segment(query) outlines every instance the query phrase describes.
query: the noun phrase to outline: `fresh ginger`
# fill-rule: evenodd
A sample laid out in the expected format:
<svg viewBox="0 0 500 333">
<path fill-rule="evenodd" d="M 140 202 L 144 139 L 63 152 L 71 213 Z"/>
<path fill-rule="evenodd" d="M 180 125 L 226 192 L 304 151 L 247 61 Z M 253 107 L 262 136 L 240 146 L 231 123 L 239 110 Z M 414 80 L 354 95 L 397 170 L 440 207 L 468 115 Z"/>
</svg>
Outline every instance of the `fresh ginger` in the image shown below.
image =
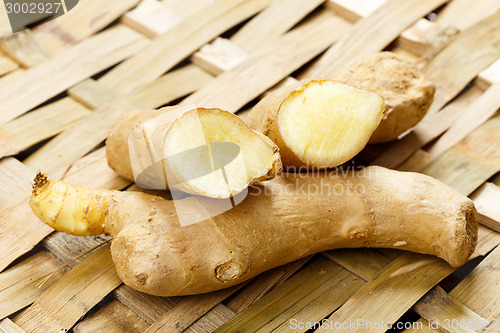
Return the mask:
<svg viewBox="0 0 500 333">
<path fill-rule="evenodd" d="M 391 52 L 379 52 L 364 56 L 339 69 L 333 78 L 341 82 L 363 89 L 374 91 L 380 94 L 385 99 L 385 108 L 384 117 L 370 139 L 369 143 L 379 143 L 386 142 L 396 139 L 405 132 L 413 127 L 425 116 L 433 101 L 435 90 L 434 84 L 425 78 L 419 68 L 399 55 Z"/>
<path fill-rule="evenodd" d="M 378 167 L 368 167 L 362 170 L 341 175 L 329 173 L 285 174 L 250 188 L 249 194 L 239 205 L 221 214 L 187 226 L 180 226 L 174 202 L 163 198 L 139 192 L 96 191 L 48 180 L 42 174 L 36 177 L 30 204 L 34 213 L 44 222 L 58 230 L 81 236 L 108 233 L 114 238 L 111 245 L 112 257 L 119 275 L 125 284 L 142 292 L 162 296 L 188 295 L 212 291 L 238 284 L 272 268 L 321 251 L 338 248 L 376 247 L 395 248 L 438 256 L 455 267 L 464 264 L 475 249 L 478 229 L 476 210 L 471 200 L 441 182 L 422 174 L 398 172 Z M 203 200 L 222 201 L 204 197 Z"/>
<path fill-rule="evenodd" d="M 384 100 L 374 92 L 359 89 L 331 80 L 312 80 L 298 83 L 282 90 L 268 95 L 252 109 L 250 117 L 251 126 L 265 134 L 279 146 L 283 164 L 288 167 L 299 167 L 303 166 L 323 168 L 334 167 L 350 160 L 363 149 L 382 119 L 384 110 Z"/>
<path fill-rule="evenodd" d="M 249 128 L 240 118 L 229 112 L 214 108 L 188 107 L 171 107 L 163 109 L 133 112 L 124 116 L 113 126 L 106 143 L 106 152 L 109 165 L 120 175 L 135 182 L 140 186 L 152 189 L 168 189 L 215 198 L 229 198 L 245 190 L 249 184 L 273 178 L 282 168 L 277 146 L 262 134 Z"/>
</svg>

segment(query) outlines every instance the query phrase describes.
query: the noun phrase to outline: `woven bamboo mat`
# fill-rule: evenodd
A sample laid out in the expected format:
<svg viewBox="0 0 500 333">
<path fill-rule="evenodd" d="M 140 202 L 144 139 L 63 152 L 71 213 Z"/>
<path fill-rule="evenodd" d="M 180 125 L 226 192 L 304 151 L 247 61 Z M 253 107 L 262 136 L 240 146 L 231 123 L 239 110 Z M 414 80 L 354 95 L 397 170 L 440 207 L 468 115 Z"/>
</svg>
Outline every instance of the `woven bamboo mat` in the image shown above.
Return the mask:
<svg viewBox="0 0 500 333">
<path fill-rule="evenodd" d="M 0 40 L 0 241 L 0 332 L 308 332 L 311 325 L 326 319 L 324 326 L 314 331 L 359 332 L 385 332 L 390 324 L 406 332 L 500 332 L 500 160 L 500 4 L 499 0 L 146 0 L 81 0 L 78 6 L 64 16 Z M 428 116 L 406 137 L 389 145 L 368 147 L 360 156 L 368 162 L 397 169 L 417 171 L 438 178 L 474 200 L 481 215 L 479 246 L 469 264 L 457 271 L 438 258 L 393 250 L 356 249 L 328 251 L 269 271 L 242 285 L 204 295 L 164 298 L 139 293 L 123 285 L 116 274 L 109 252 L 109 238 L 103 237 L 78 238 L 55 232 L 37 220 L 27 205 L 31 181 L 37 169 L 74 184 L 103 189 L 124 189 L 132 185 L 108 168 L 102 144 L 112 123 L 121 115 L 133 109 L 162 107 L 171 103 L 212 105 L 242 114 L 267 91 L 301 78 L 325 77 L 355 57 L 386 49 L 402 54 L 418 64 L 437 87 L 436 98 Z"/>
</svg>

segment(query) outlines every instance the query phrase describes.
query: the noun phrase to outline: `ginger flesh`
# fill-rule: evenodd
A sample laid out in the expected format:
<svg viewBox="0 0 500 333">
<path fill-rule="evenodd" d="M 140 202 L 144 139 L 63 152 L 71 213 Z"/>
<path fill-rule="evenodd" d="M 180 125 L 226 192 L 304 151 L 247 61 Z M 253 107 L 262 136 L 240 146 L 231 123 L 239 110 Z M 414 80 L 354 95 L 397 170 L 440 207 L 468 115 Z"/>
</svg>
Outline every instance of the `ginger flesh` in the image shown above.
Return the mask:
<svg viewBox="0 0 500 333">
<path fill-rule="evenodd" d="M 338 248 L 375 247 L 395 248 L 438 256 L 455 267 L 464 264 L 475 249 L 478 229 L 476 210 L 471 200 L 437 180 L 421 174 L 394 171 L 379 167 L 368 167 L 363 170 L 341 175 L 325 174 L 285 174 L 250 188 L 250 193 L 242 202 L 226 212 L 192 225 L 180 226 L 173 201 L 139 192 L 95 191 L 69 185 L 59 181 L 50 181 L 39 175 L 30 202 L 33 211 L 41 220 L 58 230 L 82 236 L 105 232 L 113 236 L 111 251 L 118 274 L 125 283 L 136 290 L 159 296 L 174 296 L 209 292 L 241 283 L 267 270 L 317 252 Z M 90 211 L 96 212 L 91 217 L 82 213 Z"/>
<path fill-rule="evenodd" d="M 357 88 L 331 80 L 303 81 L 279 91 L 268 95 L 263 99 L 252 109 L 249 122 L 251 126 L 265 134 L 278 145 L 284 166 L 289 170 L 294 167 L 325 168 L 338 166 L 350 160 L 364 148 L 383 117 L 384 107 L 384 100 L 374 92 Z"/>
<path fill-rule="evenodd" d="M 303 161 L 314 166 L 327 167 L 340 165 L 355 156 L 366 145 L 369 138 L 380 122 L 384 105 L 382 98 L 374 93 L 358 89 L 331 81 L 318 81 L 310 83 L 303 89 L 292 92 L 285 100 L 281 106 L 278 116 L 278 122 L 285 144 Z"/>
<path fill-rule="evenodd" d="M 192 193 L 217 198 L 228 198 L 237 194 L 245 189 L 255 180 L 260 180 L 273 177 L 280 165 L 277 155 L 277 147 L 250 129 L 236 116 L 224 111 L 214 110 L 209 112 L 199 110 L 195 112 L 188 112 L 173 123 L 166 135 L 164 151 L 171 169 L 181 181 L 188 182 Z M 197 147 L 207 147 L 208 156 L 198 153 L 182 154 L 187 151 L 192 152 Z M 208 173 L 199 177 L 200 169 L 208 170 Z M 221 145 L 217 143 L 230 143 L 234 145 Z M 180 158 L 168 158 L 172 156 L 180 156 Z"/>
</svg>

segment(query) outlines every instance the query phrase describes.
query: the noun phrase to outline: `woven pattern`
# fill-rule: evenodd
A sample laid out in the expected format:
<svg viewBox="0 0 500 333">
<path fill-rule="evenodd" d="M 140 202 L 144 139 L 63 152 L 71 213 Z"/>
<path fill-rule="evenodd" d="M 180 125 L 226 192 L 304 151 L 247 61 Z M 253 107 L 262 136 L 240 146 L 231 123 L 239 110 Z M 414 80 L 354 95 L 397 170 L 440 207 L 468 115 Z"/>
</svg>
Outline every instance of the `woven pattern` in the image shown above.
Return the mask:
<svg viewBox="0 0 500 333">
<path fill-rule="evenodd" d="M 316 323 L 327 319 L 318 332 L 383 332 L 409 315 L 416 322 L 404 332 L 468 332 L 477 331 L 500 332 L 500 210 L 500 116 L 496 114 L 500 106 L 500 2 L 493 0 L 280 0 L 83 0 L 68 14 L 19 33 L 3 37 L 0 41 L 0 175 L 3 182 L 0 195 L 0 332 L 182 332 L 306 332 Z M 122 284 L 115 271 L 109 251 L 109 237 L 77 238 L 51 230 L 32 214 L 28 205 L 32 177 L 37 169 L 72 184 L 101 189 L 126 189 L 132 184 L 116 175 L 107 165 L 102 144 L 112 123 L 131 109 L 156 108 L 173 103 L 215 106 L 246 116 L 246 108 L 268 91 L 299 79 L 331 76 L 336 69 L 358 56 L 386 49 L 396 52 L 417 63 L 437 87 L 435 101 L 426 119 L 404 138 L 388 145 L 367 147 L 360 156 L 368 162 L 402 170 L 419 171 L 443 181 L 474 200 L 480 213 L 480 234 L 478 247 L 469 264 L 458 273 L 441 259 L 396 250 L 346 249 L 325 252 L 264 273 L 245 284 L 203 295 L 167 298 L 145 295 Z M 445 290 L 439 285 L 444 278 L 447 282 Z"/>
</svg>

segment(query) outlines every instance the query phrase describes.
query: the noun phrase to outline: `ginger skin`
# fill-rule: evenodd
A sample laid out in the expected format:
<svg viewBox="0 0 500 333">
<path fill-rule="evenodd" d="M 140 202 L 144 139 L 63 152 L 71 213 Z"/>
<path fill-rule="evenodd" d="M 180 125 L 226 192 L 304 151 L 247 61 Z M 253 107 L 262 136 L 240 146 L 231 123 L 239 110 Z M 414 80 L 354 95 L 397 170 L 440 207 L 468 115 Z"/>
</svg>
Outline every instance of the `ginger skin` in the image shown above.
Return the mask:
<svg viewBox="0 0 500 333">
<path fill-rule="evenodd" d="M 455 267 L 463 265 L 476 247 L 478 225 L 475 207 L 471 200 L 435 179 L 421 174 L 399 172 L 377 167 L 370 167 L 347 175 L 317 174 L 285 174 L 265 183 L 251 187 L 249 195 L 236 207 L 199 223 L 180 227 L 174 203 L 163 198 L 138 192 L 100 191 L 88 190 L 38 176 L 30 203 L 34 212 L 42 221 L 59 230 L 82 236 L 104 232 L 113 235 L 111 251 L 119 276 L 129 286 L 140 291 L 159 296 L 173 296 L 203 293 L 225 288 L 245 281 L 267 270 L 315 253 L 331 249 L 367 247 L 396 248 L 440 257 Z"/>
</svg>

